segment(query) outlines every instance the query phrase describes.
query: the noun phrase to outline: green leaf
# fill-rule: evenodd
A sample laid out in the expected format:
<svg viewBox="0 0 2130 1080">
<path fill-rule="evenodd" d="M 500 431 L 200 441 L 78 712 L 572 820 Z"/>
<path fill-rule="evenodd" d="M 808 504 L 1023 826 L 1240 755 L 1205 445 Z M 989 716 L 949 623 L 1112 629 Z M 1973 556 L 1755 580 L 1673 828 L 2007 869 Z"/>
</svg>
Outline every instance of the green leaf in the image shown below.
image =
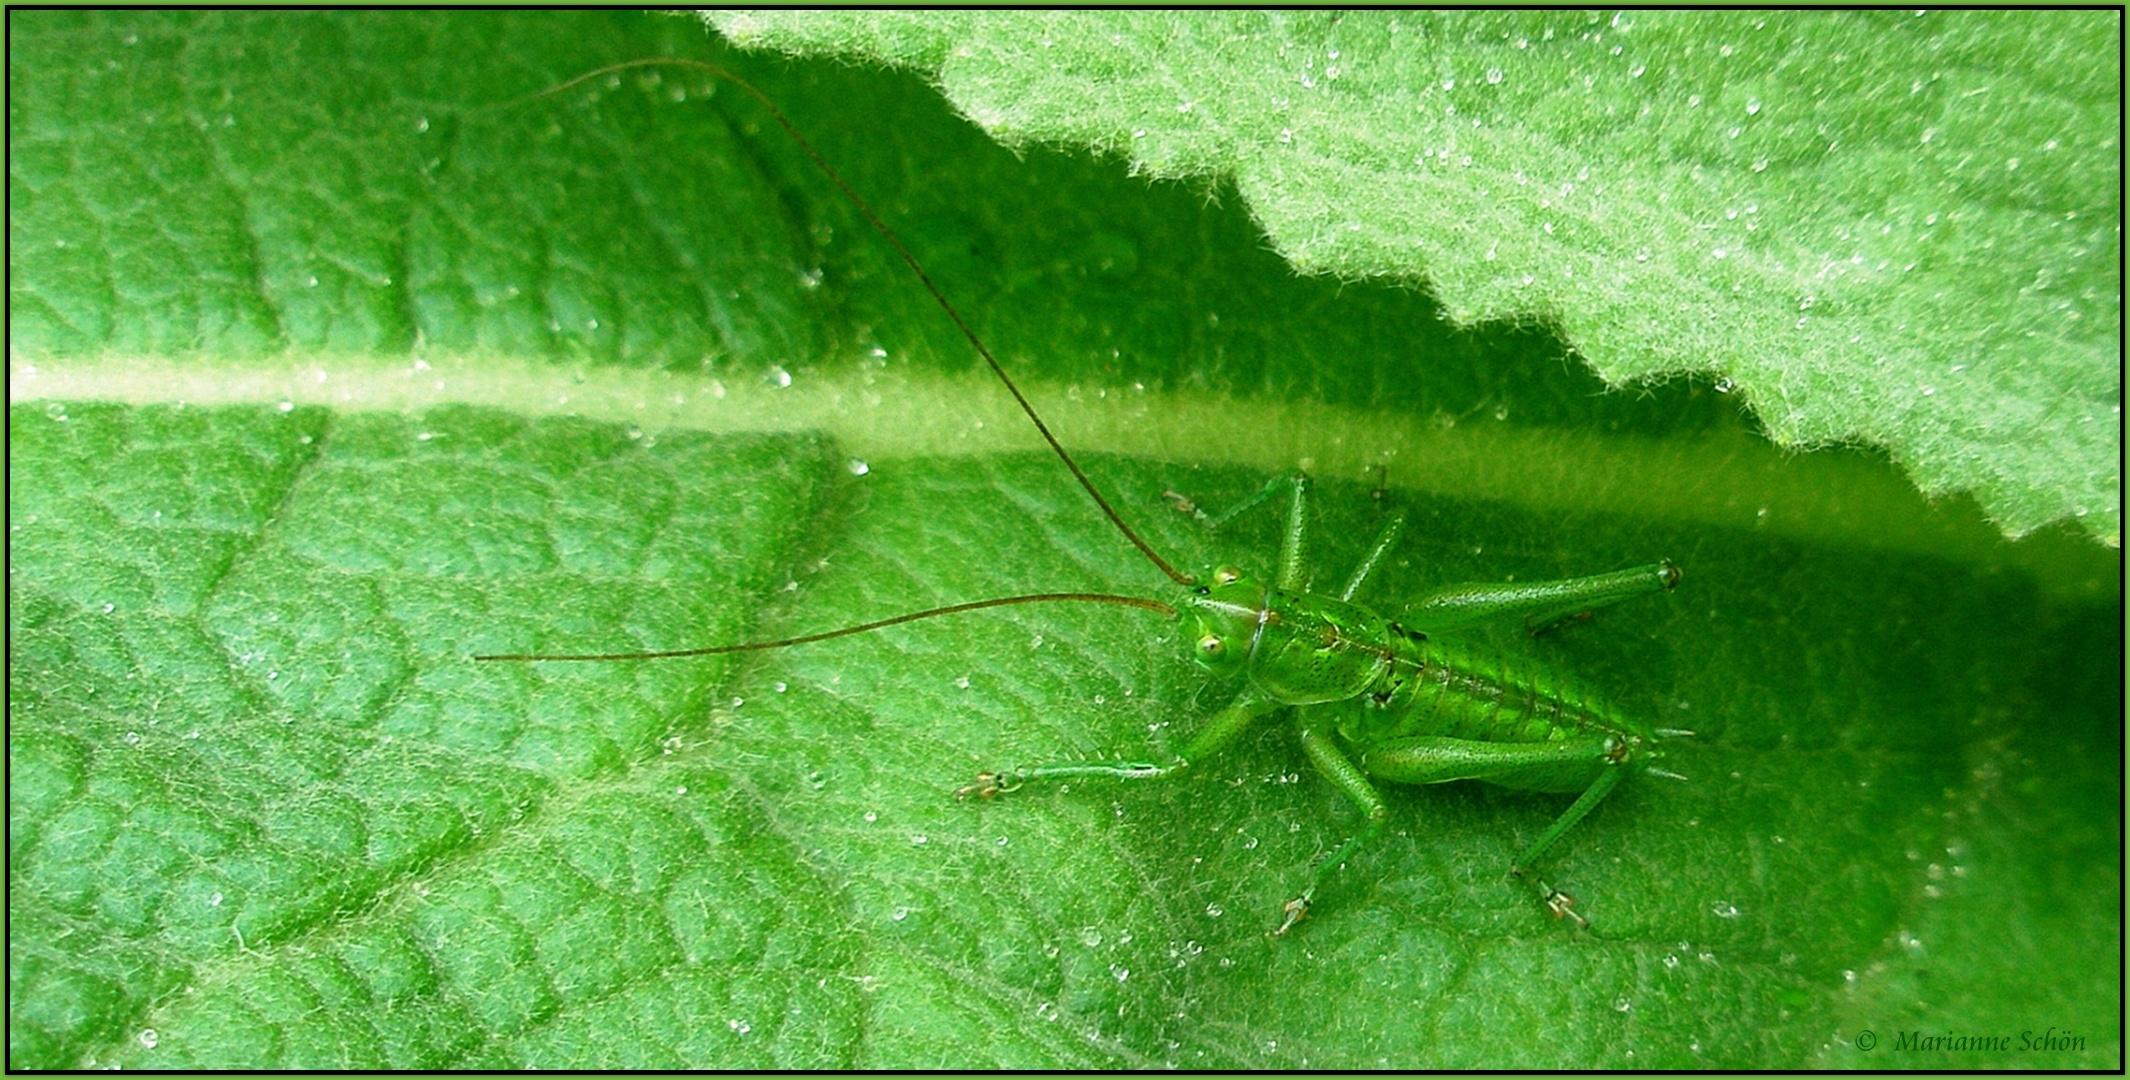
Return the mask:
<svg viewBox="0 0 2130 1080">
<path fill-rule="evenodd" d="M 2047 13 L 1600 12 L 1056 14 L 722 13 L 710 21 L 742 43 L 905 64 L 935 79 L 959 110 L 1008 143 L 1097 147 L 1156 177 L 1211 176 L 1232 184 L 1276 251 L 1302 272 L 1422 283 L 1457 323 L 1533 320 L 1551 325 L 1612 386 L 1705 372 L 1748 404 L 1780 446 L 1859 442 L 1885 447 L 1926 494 L 1971 491 L 2010 536 L 2068 516 L 2111 545 L 2120 543 L 2120 17 L 2096 11 Z"/>
<path fill-rule="evenodd" d="M 1610 394 L 1550 335 L 1498 322 L 1457 330 L 1412 290 L 1293 276 L 1226 191 L 1144 181 L 1067 151 L 1003 152 L 906 75 L 732 55 L 683 19 L 613 14 L 16 13 L 10 24 L 9 1064 L 13 1067 L 1604 1067 L 2114 1067 L 2120 1064 L 2120 575 L 2112 553 L 2065 527 L 2007 544 L 1969 503 L 1924 504 L 1885 460 L 1854 450 L 1781 458 L 1705 383 Z M 1028 607 L 925 622 L 779 652 L 634 665 L 482 664 L 476 653 L 658 649 L 796 635 L 957 601 L 1038 589 L 1158 593 L 1159 577 L 1096 515 L 907 272 L 749 99 L 683 71 L 636 72 L 530 98 L 599 64 L 649 55 L 714 57 L 760 84 L 885 217 L 1003 357 L 1122 513 L 1183 565 L 1266 565 L 1280 524 L 1265 511 L 1211 537 L 1167 507 L 1166 488 L 1223 506 L 1306 459 L 1319 475 L 1318 579 L 1343 577 L 1379 523 L 1376 464 L 1412 525 L 1362 599 L 1386 612 L 1442 582 L 1557 577 L 1674 558 L 1683 585 L 1547 637 L 1476 636 L 1657 724 L 1695 729 L 1670 761 L 1693 781 L 1624 784 L 1549 860 L 1594 927 L 1562 927 L 1501 871 L 1566 800 L 1475 785 L 1391 789 L 1388 837 L 1347 867 L 1292 938 L 1266 936 L 1312 860 L 1357 824 L 1276 723 L 1184 781 L 1026 790 L 983 804 L 950 798 L 980 768 L 1099 754 L 1158 755 L 1224 702 L 1159 618 L 1105 608 Z M 1896 1051 L 1908 1032 L 2010 1037 L 2009 1052 Z M 2084 1041 L 2027 1052 L 2016 1040 L 2054 1028 Z"/>
</svg>

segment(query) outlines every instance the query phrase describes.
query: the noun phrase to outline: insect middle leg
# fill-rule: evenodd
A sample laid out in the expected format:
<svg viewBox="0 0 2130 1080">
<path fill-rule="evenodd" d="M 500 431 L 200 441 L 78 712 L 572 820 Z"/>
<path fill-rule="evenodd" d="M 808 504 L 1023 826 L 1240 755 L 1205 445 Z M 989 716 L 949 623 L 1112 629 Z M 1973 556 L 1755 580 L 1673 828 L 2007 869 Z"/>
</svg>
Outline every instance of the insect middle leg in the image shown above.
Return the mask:
<svg viewBox="0 0 2130 1080">
<path fill-rule="evenodd" d="M 1305 720 L 1300 727 L 1300 737 L 1305 752 L 1317 769 L 1363 811 L 1366 821 L 1362 829 L 1317 863 L 1308 885 L 1301 894 L 1283 905 L 1283 922 L 1273 932 L 1275 936 L 1283 935 L 1307 915 L 1315 894 L 1326 878 L 1377 837 L 1387 817 L 1387 806 L 1369 779 L 1339 748 L 1327 729 Z"/>
</svg>

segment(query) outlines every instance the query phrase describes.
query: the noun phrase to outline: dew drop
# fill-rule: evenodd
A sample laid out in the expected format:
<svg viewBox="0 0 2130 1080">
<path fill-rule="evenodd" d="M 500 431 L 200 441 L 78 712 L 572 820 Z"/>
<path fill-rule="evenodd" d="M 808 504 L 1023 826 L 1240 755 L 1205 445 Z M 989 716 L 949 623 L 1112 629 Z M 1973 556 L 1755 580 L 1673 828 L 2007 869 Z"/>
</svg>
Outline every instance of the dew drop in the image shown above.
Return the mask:
<svg viewBox="0 0 2130 1080">
<path fill-rule="evenodd" d="M 847 468 L 853 476 L 866 476 L 870 470 L 869 464 L 863 460 L 855 457 L 847 460 Z"/>
</svg>

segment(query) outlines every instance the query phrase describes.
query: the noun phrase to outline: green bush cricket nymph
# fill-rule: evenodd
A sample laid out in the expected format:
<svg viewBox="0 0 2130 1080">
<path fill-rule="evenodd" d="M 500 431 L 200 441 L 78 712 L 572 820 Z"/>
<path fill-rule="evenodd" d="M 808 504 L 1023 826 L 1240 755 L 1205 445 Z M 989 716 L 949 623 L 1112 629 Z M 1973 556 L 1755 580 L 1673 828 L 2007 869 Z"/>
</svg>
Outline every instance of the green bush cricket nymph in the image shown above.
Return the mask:
<svg viewBox="0 0 2130 1080">
<path fill-rule="evenodd" d="M 1308 591 L 1309 479 L 1300 473 L 1279 477 L 1229 512 L 1210 516 L 1173 491 L 1169 499 L 1211 529 L 1285 494 L 1286 516 L 1276 568 L 1266 577 L 1223 565 L 1205 582 L 1179 571 L 1127 524 L 1048 428 L 1004 369 L 899 239 L 760 90 L 722 67 L 692 60 L 648 59 L 601 68 L 543 92 L 542 97 L 626 69 L 679 66 L 729 81 L 758 101 L 896 252 L 1013 397 L 1067 469 L 1119 533 L 1174 584 L 1165 599 L 1101 593 L 1034 593 L 960 603 L 787 639 L 648 653 L 479 656 L 481 661 L 639 661 L 786 648 L 974 610 L 1038 603 L 1091 603 L 1144 609 L 1180 621 L 1192 659 L 1206 671 L 1241 688 L 1178 753 L 1167 761 L 1067 761 L 981 773 L 955 796 L 1002 796 L 1035 782 L 1087 778 L 1143 780 L 1177 776 L 1218 753 L 1260 722 L 1289 714 L 1306 756 L 1365 816 L 1364 827 L 1318 863 L 1305 888 L 1285 903 L 1276 934 L 1284 934 L 1305 916 L 1328 878 L 1379 835 L 1389 813 L 1375 783 L 1429 784 L 1470 779 L 1518 790 L 1581 794 L 1517 857 L 1509 872 L 1532 880 L 1553 915 L 1587 926 L 1572 897 L 1531 876 L 1536 861 L 1632 771 L 1677 778 L 1657 767 L 1660 739 L 1691 733 L 1653 727 L 1608 705 L 1434 640 L 1432 635 L 1487 620 L 1520 619 L 1535 632 L 1617 601 L 1675 588 L 1681 573 L 1669 560 L 1611 573 L 1547 582 L 1455 585 L 1435 590 L 1387 618 L 1352 600 L 1398 541 L 1405 517 L 1394 512 L 1336 596 Z"/>
</svg>

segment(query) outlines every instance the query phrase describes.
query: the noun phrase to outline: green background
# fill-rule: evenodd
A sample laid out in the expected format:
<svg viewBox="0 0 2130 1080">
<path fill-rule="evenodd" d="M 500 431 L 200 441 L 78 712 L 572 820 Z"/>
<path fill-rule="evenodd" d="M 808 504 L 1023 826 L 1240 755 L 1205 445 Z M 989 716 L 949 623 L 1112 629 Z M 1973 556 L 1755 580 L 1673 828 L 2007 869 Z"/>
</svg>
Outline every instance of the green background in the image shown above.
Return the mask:
<svg viewBox="0 0 2130 1080">
<path fill-rule="evenodd" d="M 1845 450 L 1782 460 L 1705 377 L 1609 391 L 1559 338 L 1531 321 L 1456 325 L 1414 288 L 1293 276 L 1228 186 L 1135 180 L 1116 159 L 995 147 L 909 74 L 731 54 L 687 20 L 636 15 L 16 15 L 10 24 L 10 1066 L 2113 1067 L 2120 1063 L 2120 578 L 2113 553 L 2065 527 L 2006 544 L 1966 501 L 1925 504 L 1880 454 Z M 536 100 L 528 95 L 600 64 L 656 54 L 721 58 L 760 84 L 885 216 L 1037 397 L 1122 511 L 1180 563 L 1265 565 L 1277 541 L 1269 512 L 1210 537 L 1164 507 L 1170 487 L 1217 507 L 1308 458 L 1320 472 L 1319 578 L 1342 577 L 1377 522 L 1373 464 L 1413 524 L 1366 600 L 1383 611 L 1446 581 L 1550 578 L 1674 558 L 1686 582 L 1547 639 L 1477 635 L 1664 725 L 1695 729 L 1670 762 L 1693 781 L 1629 784 L 1562 844 L 1551 870 L 1594 924 L 1572 933 L 1499 875 L 1562 800 L 1469 785 L 1393 790 L 1389 838 L 1351 866 L 1293 938 L 1266 936 L 1309 862 L 1355 824 L 1276 724 L 1189 780 L 1142 787 L 1073 785 L 976 806 L 948 797 L 981 767 L 1172 746 L 1232 691 L 1199 678 L 1169 626 L 1135 613 L 1033 608 L 921 624 L 788 652 L 647 666 L 473 665 L 475 652 L 658 648 L 809 632 L 925 606 L 1028 590 L 1153 590 L 1159 580 L 1094 514 L 1054 461 L 1003 435 L 954 329 L 751 101 L 677 72 L 630 74 Z M 1990 1055 L 1895 1053 L 1898 1033 L 2007 1035 L 2056 1027 L 2084 1049 Z"/>
</svg>

